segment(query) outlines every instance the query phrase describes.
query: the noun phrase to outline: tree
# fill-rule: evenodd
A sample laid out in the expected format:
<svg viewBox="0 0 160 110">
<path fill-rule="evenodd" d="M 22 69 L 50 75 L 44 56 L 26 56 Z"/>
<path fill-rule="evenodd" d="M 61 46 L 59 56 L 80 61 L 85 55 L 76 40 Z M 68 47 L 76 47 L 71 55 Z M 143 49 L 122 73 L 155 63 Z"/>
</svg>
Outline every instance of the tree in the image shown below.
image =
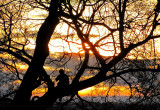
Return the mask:
<svg viewBox="0 0 160 110">
<path fill-rule="evenodd" d="M 22 24 L 26 22 L 22 21 L 22 20 L 24 13 L 28 11 L 23 7 L 25 7 L 24 4 L 26 2 L 15 1 L 11 1 L 5 0 L 7 1 L 0 2 L 1 3 L 0 14 L 0 27 L 1 31 L 0 38 L 1 39 L 0 44 L 1 57 L 0 60 L 2 72 L 6 74 L 1 75 L 5 83 L 6 79 L 8 83 L 17 79 L 21 80 L 23 75 L 23 71 L 19 71 L 18 68 L 18 63 L 25 64 L 23 63 L 29 64 L 30 62 L 29 60 L 32 58 L 30 54 L 27 53 L 28 50 L 24 47 L 28 45 L 28 37 L 26 34 L 26 32 L 22 25 Z M 21 42 L 19 42 L 19 39 L 25 39 Z M 9 70 L 11 74 L 8 74 L 7 71 Z M 10 79 L 7 78 L 9 75 Z M 3 83 L 2 84 L 3 86 Z"/>
<path fill-rule="evenodd" d="M 106 80 L 116 77 L 118 77 L 129 72 L 136 71 L 150 71 L 159 72 L 159 69 L 146 69 L 142 68 L 138 69 L 125 69 L 121 71 L 113 72 L 113 74 L 108 75 L 107 72 L 112 70 L 114 66 L 127 56 L 127 55 L 134 54 L 132 51 L 133 50 L 149 41 L 160 37 L 159 33 L 157 31 L 159 25 L 159 21 L 160 1 L 153 2 L 149 1 L 121 0 L 95 0 L 97 1 L 89 0 L 72 1 L 68 0 L 57 0 L 45 1 L 38 0 L 29 2 L 32 7 L 38 7 L 43 9 L 48 10 L 49 14 L 41 26 L 38 32 L 36 39 L 36 46 L 34 52 L 33 57 L 26 53 L 23 48 L 20 51 L 19 48 L 12 48 L 17 50 L 22 54 L 16 54 L 16 52 L 11 50 L 11 41 L 9 36 L 7 40 L 7 44 L 9 49 L 3 48 L 1 50 L 2 52 L 6 52 L 23 61 L 29 65 L 29 67 L 24 76 L 21 84 L 16 94 L 10 107 L 18 110 L 22 109 L 45 109 L 52 105 L 58 98 L 71 95 L 72 97 L 77 94 L 78 91 L 95 85 Z M 56 26 L 61 22 L 65 23 L 76 32 L 77 36 L 81 43 L 81 48 L 84 53 L 84 60 L 80 63 L 79 68 L 75 75 L 75 78 L 73 79 L 71 84 L 64 88 L 54 87 L 54 84 L 49 76 L 43 67 L 45 61 L 49 54 L 49 49 L 48 45 L 52 35 L 55 30 Z M 32 95 L 32 91 L 40 85 L 41 81 L 45 81 L 48 86 L 48 92 L 37 101 L 29 101 Z M 82 77 L 86 70 L 92 70 L 98 70 L 93 77 L 81 81 L 80 78 Z M 95 28 L 102 26 L 105 31 L 105 33 L 101 35 L 101 32 L 97 37 L 96 41 L 92 41 L 91 33 L 96 29 L 97 33 L 101 30 Z M 105 58 L 98 50 L 100 49 L 105 50 L 107 55 L 109 51 L 113 52 L 112 57 Z M 91 51 L 97 61 L 95 66 L 89 64 L 89 62 L 91 55 Z M 72 42 L 76 44 L 76 42 L 69 40 L 67 35 L 64 39 L 69 43 Z M 90 13 L 85 14 L 86 10 L 90 10 Z M 32 59 L 30 63 L 28 59 Z M 145 5 L 145 8 L 141 7 Z M 111 46 L 111 49 L 107 48 Z M 24 47 L 25 44 L 21 46 Z M 48 4 L 50 5 L 48 8 Z M 16 43 L 17 45 L 20 43 Z"/>
</svg>

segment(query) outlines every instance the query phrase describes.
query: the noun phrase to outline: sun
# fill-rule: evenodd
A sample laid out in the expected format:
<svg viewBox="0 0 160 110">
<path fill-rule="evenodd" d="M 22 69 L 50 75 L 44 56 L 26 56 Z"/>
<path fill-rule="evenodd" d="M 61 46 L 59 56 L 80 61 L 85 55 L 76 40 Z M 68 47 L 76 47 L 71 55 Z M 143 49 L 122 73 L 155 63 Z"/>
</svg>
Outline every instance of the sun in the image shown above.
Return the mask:
<svg viewBox="0 0 160 110">
<path fill-rule="evenodd" d="M 54 38 L 54 33 L 52 37 L 52 38 L 48 44 L 50 53 L 52 54 L 56 52 L 60 52 L 77 53 L 84 53 L 83 48 L 82 50 L 82 45 L 78 45 L 76 44 L 81 44 L 81 41 L 79 40 L 77 40 L 78 38 L 79 37 L 75 35 L 73 38 L 73 41 L 75 38 L 76 40 L 74 42 L 76 43 L 72 43 L 72 38 L 71 40 L 70 38 L 69 41 L 70 42 L 64 41 L 63 36 L 66 36 L 71 34 L 71 33 L 76 33 L 74 29 L 73 29 L 67 24 L 63 22 L 60 22 L 56 27 L 55 32 L 59 34 L 59 38 Z M 48 12 L 44 10 L 39 9 L 35 9 L 31 11 L 30 11 L 27 16 L 32 19 L 45 19 L 46 15 L 47 17 Z M 99 36 L 102 36 L 109 32 L 108 31 L 108 30 L 102 26 L 97 26 L 99 27 L 93 26 L 90 33 L 92 35 L 97 36 L 97 32 L 99 32 Z M 108 51 L 108 48 L 112 46 L 102 46 L 104 47 L 100 48 L 97 49 L 100 54 L 100 55 L 105 56 L 112 56 L 114 55 L 114 51 Z M 33 23 L 38 24 L 43 22 L 43 20 L 33 20 L 35 21 L 29 20 L 28 25 L 31 25 Z M 93 44 L 100 38 L 98 37 L 92 37 L 90 40 Z M 30 49 L 34 49 L 35 48 L 35 44 L 34 41 L 31 40 L 32 44 L 34 44 L 34 45 L 30 45 L 26 46 L 30 48 Z M 85 15 L 89 16 L 88 10 L 89 9 L 85 10 Z M 100 30 L 102 31 L 99 31 Z"/>
</svg>

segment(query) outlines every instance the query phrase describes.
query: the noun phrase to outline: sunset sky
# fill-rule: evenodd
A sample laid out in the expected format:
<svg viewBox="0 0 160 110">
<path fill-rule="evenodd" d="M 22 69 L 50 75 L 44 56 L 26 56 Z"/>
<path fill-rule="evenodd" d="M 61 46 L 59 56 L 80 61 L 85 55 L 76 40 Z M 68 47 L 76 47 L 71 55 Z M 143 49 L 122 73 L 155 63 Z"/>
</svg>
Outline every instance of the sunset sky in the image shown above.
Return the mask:
<svg viewBox="0 0 160 110">
<path fill-rule="evenodd" d="M 65 23 L 63 22 L 61 22 L 56 28 L 56 30 L 49 44 L 50 53 L 61 52 L 65 51 L 71 53 L 76 53 L 80 52 L 83 53 L 80 39 L 78 39 L 75 31 Z M 101 38 L 101 37 L 106 35 L 109 34 L 109 30 L 106 28 L 102 26 L 93 26 L 91 30 L 90 35 L 91 36 L 90 40 L 93 44 Z M 114 43 L 109 43 L 106 45 L 104 45 L 100 47 L 98 47 L 98 51 L 99 51 L 101 55 L 106 56 L 112 56 L 115 54 L 115 50 L 113 44 Z M 46 11 L 38 9 L 33 9 L 35 10 L 30 11 L 27 16 L 28 17 L 32 19 L 45 19 L 48 13 Z M 154 39 L 155 43 L 156 55 L 159 55 L 160 51 L 160 40 L 158 39 Z M 30 20 L 27 22 L 27 26 L 28 25 L 38 24 L 43 22 L 43 20 Z M 89 16 L 92 11 L 94 10 L 87 8 L 86 8 L 83 16 Z M 35 40 L 31 39 L 31 45 L 28 45 L 29 48 L 34 49 L 35 46 Z M 107 37 L 109 38 L 101 42 L 101 44 L 108 42 L 113 42 L 111 37 Z M 33 28 L 29 28 L 28 31 L 38 30 L 40 25 Z M 144 46 L 148 48 L 148 52 L 151 51 L 151 45 L 146 45 Z M 132 55 L 131 55 L 127 57 L 130 58 L 136 58 Z M 160 31 L 160 29 L 159 28 L 156 29 L 157 33 Z M 117 53 L 121 52 L 120 51 L 117 47 Z M 138 29 L 136 32 L 140 34 L 142 32 L 138 32 Z M 149 56 L 152 58 L 155 56 Z M 139 56 L 140 60 L 142 57 Z M 130 51 L 133 53 L 134 53 L 134 51 Z M 70 36 L 72 37 L 68 37 L 69 36 Z M 68 38 L 66 39 L 67 36 Z M 154 45 L 153 43 L 152 46 Z M 135 16 L 134 14 L 133 16 Z M 153 42 L 152 40 L 151 42 Z M 32 45 L 33 43 L 34 45 Z M 141 49 L 140 47 L 139 49 Z M 85 32 L 85 29 L 84 30 Z M 118 47 L 118 44 L 117 45 Z"/>
<path fill-rule="evenodd" d="M 60 66 L 66 61 L 55 64 L 49 64 L 46 60 L 46 65 L 45 63 L 44 68 L 48 73 L 50 76 L 51 74 L 52 81 L 56 84 L 55 78 L 58 74 L 57 75 L 57 71 L 61 68 L 65 69 L 66 74 L 70 76 L 70 83 L 77 71 L 73 69 L 77 69 L 79 67 L 75 67 L 79 64 L 80 60 L 84 60 L 84 52 L 82 48 L 81 41 L 77 36 L 76 31 L 74 30 L 65 23 L 61 21 L 57 26 L 55 31 L 49 43 L 49 47 L 50 55 L 48 59 L 50 58 L 57 59 L 65 53 L 69 55 L 65 58 L 67 59 L 71 56 L 72 56 L 71 60 L 67 62 L 68 63 L 64 66 Z M 128 84 L 116 84 L 112 87 L 109 85 L 103 82 L 95 86 L 87 88 L 78 92 L 80 96 L 106 96 L 107 94 L 110 96 L 131 96 L 131 92 Z M 150 59 L 159 58 L 160 56 L 160 41 L 159 39 L 155 39 L 153 44 L 153 40 L 148 42 L 144 45 L 135 49 L 128 54 L 127 58 L 132 59 Z M 34 33 L 36 36 L 38 30 L 46 17 L 48 13 L 46 11 L 39 9 L 34 9 L 25 14 L 24 19 L 30 19 L 23 22 L 21 23 L 22 27 L 27 27 L 25 31 L 29 33 L 31 35 Z M 115 40 L 116 42 L 114 46 L 113 36 L 110 35 L 101 41 L 100 42 L 96 48 L 100 54 L 101 55 L 106 59 L 110 57 L 111 56 L 117 56 L 120 52 L 120 48 L 119 40 Z M 93 26 L 89 34 L 90 40 L 94 45 L 99 39 L 100 39 L 108 34 L 109 34 L 109 30 L 103 26 Z M 29 42 L 25 48 L 28 50 L 32 50 L 32 53 L 29 54 L 32 55 L 35 48 L 36 43 L 35 45 L 36 38 L 32 36 L 32 37 L 28 38 L 28 42 Z M 132 38 L 132 33 L 126 33 L 125 44 L 126 48 L 130 43 L 135 43 L 137 39 L 140 41 L 141 39 L 137 38 Z M 23 73 L 28 69 L 28 65 L 19 62 L 14 64 L 16 65 L 16 66 L 19 71 Z M 47 90 L 48 89 L 44 89 L 44 85 L 33 91 L 33 95 L 37 95 L 42 96 Z M 84 76 L 80 80 L 86 79 L 93 76 L 97 72 L 93 72 L 93 74 L 90 74 L 90 71 L 86 70 Z M 91 16 L 89 15 L 93 12 L 92 8 L 86 8 L 83 14 L 84 17 Z M 92 64 L 96 63 L 97 59 L 93 60 L 94 56 L 90 50 L 90 57 L 91 55 L 90 62 L 88 62 Z M 26 40 L 27 39 L 15 38 L 13 39 L 18 42 L 22 42 Z M 5 54 L 1 55 L 0 53 L 0 57 L 8 58 L 12 58 L 8 55 L 10 54 Z M 98 13 L 102 13 L 104 11 L 110 11 L 110 9 L 106 8 L 102 8 L 100 12 Z M 141 35 L 142 32 L 135 29 L 136 36 Z M 113 34 L 115 35 L 115 39 L 118 39 L 118 31 Z M 83 31 L 87 33 L 87 29 L 89 26 L 88 27 L 84 25 L 84 29 Z M 160 29 L 156 29 L 156 33 L 160 33 Z M 21 81 L 17 80 L 16 81 L 12 83 L 21 83 L 19 82 Z M 20 31 L 22 31 L 18 29 L 14 31 L 15 33 Z M 86 44 L 85 44 L 86 48 L 91 48 Z M 137 13 L 133 14 L 132 16 L 135 17 Z M 153 45 L 155 45 L 155 50 L 153 49 Z M 141 50 L 145 48 L 145 52 Z M 138 51 L 142 51 L 140 53 L 136 52 Z M 112 23 L 112 20 L 108 21 Z M 69 53 L 73 54 L 72 55 L 68 54 Z M 127 14 L 129 15 L 131 12 Z M 112 26 L 110 27 L 114 27 L 114 25 Z M 137 55 L 140 54 L 139 56 Z"/>
</svg>

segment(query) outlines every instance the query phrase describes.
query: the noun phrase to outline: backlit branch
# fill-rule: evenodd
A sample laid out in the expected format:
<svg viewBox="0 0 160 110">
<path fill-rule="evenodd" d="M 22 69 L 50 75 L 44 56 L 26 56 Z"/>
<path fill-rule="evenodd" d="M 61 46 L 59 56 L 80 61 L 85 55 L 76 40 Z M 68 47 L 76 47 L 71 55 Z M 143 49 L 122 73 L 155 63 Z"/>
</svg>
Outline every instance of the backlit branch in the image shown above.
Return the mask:
<svg viewBox="0 0 160 110">
<path fill-rule="evenodd" d="M 89 59 L 89 50 L 86 49 L 85 52 L 85 58 L 83 62 L 81 67 L 76 75 L 76 76 L 73 80 L 72 84 L 79 82 L 79 80 L 82 75 L 87 67 Z"/>
<path fill-rule="evenodd" d="M 119 24 L 119 34 L 120 48 L 123 53 L 124 47 L 124 39 L 123 41 L 124 37 L 123 39 L 124 35 L 123 36 L 124 29 L 124 19 L 125 15 L 126 5 L 128 3 L 125 3 L 129 0 L 124 0 L 123 7 L 123 9 L 121 5 L 121 0 L 119 0 L 119 19 L 120 17 Z"/>
<path fill-rule="evenodd" d="M 10 54 L 24 62 L 28 64 L 29 66 L 30 62 L 30 61 L 24 57 L 19 54 L 17 54 L 17 53 L 12 51 L 12 50 L 0 48 L 0 51 L 9 53 Z"/>
</svg>

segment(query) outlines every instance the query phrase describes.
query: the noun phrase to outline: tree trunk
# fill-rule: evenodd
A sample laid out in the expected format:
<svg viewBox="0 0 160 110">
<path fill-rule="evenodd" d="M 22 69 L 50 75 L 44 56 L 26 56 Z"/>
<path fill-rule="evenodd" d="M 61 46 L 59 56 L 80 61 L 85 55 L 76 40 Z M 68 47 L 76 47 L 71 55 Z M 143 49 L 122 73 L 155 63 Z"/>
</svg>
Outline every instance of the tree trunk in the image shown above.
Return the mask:
<svg viewBox="0 0 160 110">
<path fill-rule="evenodd" d="M 52 0 L 50 6 L 49 10 L 49 14 L 48 16 L 40 28 L 37 37 L 36 42 L 36 46 L 32 61 L 31 62 L 27 71 L 19 88 L 19 89 L 14 98 L 13 103 L 11 107 L 13 108 L 11 109 L 22 110 L 22 109 L 24 110 L 31 107 L 29 107 L 30 100 L 32 93 L 32 92 L 35 88 L 34 86 L 37 79 L 39 74 L 41 74 L 46 57 L 49 55 L 49 51 L 48 44 L 53 33 L 55 28 L 59 22 L 59 18 L 58 20 L 59 15 L 57 9 L 58 11 L 58 0 Z"/>
</svg>

